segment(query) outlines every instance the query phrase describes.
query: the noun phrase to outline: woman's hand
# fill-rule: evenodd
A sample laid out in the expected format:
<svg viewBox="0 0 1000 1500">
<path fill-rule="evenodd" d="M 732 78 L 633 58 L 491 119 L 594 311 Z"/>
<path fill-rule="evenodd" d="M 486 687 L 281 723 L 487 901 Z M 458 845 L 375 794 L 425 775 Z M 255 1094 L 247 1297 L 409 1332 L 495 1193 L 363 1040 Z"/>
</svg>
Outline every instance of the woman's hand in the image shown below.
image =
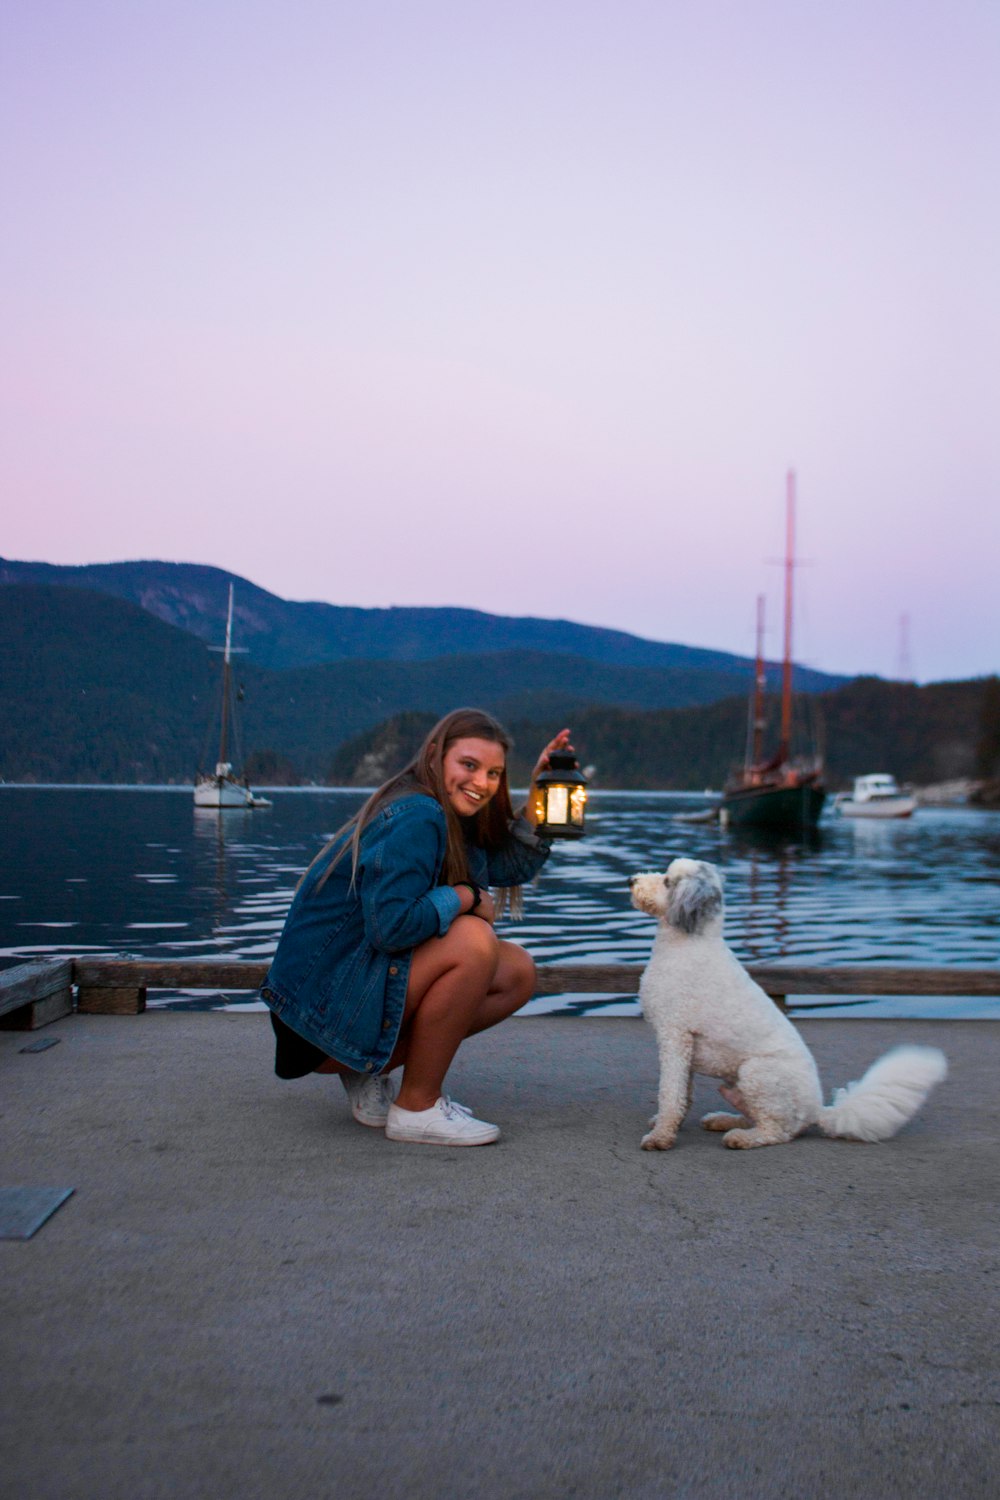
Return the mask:
<svg viewBox="0 0 1000 1500">
<path fill-rule="evenodd" d="M 573 748 L 570 744 L 570 729 L 564 728 L 544 747 L 535 765 L 531 775 L 531 782 L 534 783 L 539 773 L 548 767 L 550 756 L 553 752 Z"/>
<path fill-rule="evenodd" d="M 555 751 L 572 750 L 570 742 L 570 732 L 569 728 L 564 728 L 544 747 L 532 771 L 527 804 L 523 811 L 523 815 L 533 826 L 536 821 L 534 807 L 535 799 L 533 793 L 534 784 L 539 774 L 548 767 L 550 755 Z"/>
<path fill-rule="evenodd" d="M 496 915 L 493 897 L 490 889 L 482 888 L 480 894 L 480 903 L 472 914 L 483 919 L 491 925 L 495 924 Z"/>
<path fill-rule="evenodd" d="M 458 895 L 461 903 L 461 914 L 470 914 L 483 919 L 491 925 L 495 923 L 496 914 L 494 902 L 491 891 L 485 887 L 478 887 L 479 902 L 473 907 L 474 895 L 472 887 L 468 882 L 462 881 L 452 887 Z"/>
</svg>

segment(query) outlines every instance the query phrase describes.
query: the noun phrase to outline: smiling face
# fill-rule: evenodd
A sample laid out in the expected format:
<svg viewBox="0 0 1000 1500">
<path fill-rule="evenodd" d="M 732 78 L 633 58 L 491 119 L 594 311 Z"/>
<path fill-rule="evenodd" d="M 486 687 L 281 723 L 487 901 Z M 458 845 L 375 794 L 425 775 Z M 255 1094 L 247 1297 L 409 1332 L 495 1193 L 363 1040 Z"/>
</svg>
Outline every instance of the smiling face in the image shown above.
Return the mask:
<svg viewBox="0 0 1000 1500">
<path fill-rule="evenodd" d="M 445 751 L 442 762 L 442 772 L 444 793 L 453 810 L 460 816 L 466 817 L 475 814 L 488 803 L 500 786 L 505 768 L 505 751 L 501 745 L 492 741 L 476 738 L 461 738 L 452 742 Z"/>
</svg>

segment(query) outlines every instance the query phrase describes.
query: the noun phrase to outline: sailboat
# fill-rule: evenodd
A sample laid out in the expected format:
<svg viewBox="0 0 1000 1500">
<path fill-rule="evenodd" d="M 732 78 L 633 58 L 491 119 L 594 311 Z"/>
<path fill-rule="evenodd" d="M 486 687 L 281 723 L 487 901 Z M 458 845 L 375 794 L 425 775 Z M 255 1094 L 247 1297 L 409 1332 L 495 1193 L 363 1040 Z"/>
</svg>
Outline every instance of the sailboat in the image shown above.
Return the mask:
<svg viewBox="0 0 1000 1500">
<path fill-rule="evenodd" d="M 229 589 L 225 643 L 223 647 L 210 647 L 211 650 L 223 650 L 223 661 L 219 753 L 214 773 L 198 772 L 194 788 L 194 803 L 196 807 L 222 809 L 270 807 L 270 800 L 254 795 L 245 778 L 238 779 L 227 756 L 229 724 L 234 714 L 231 661 L 234 650 L 242 649 L 232 647 L 233 586 L 230 582 Z"/>
<path fill-rule="evenodd" d="M 792 637 L 795 516 L 795 474 L 790 471 L 787 477 L 786 514 L 785 606 L 780 739 L 774 754 L 765 759 L 763 748 L 766 677 L 763 652 L 764 600 L 758 599 L 755 679 L 751 715 L 744 766 L 730 778 L 724 786 L 719 816 L 724 826 L 759 828 L 782 832 L 797 832 L 816 827 L 826 796 L 821 756 L 792 755 Z"/>
</svg>

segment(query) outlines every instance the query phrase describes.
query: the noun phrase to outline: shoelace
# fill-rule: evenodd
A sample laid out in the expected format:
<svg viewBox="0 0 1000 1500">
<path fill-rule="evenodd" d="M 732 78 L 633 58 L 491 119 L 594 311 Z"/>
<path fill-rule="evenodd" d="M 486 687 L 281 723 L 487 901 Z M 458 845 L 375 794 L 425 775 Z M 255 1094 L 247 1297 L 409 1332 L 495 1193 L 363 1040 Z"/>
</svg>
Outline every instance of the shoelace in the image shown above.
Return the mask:
<svg viewBox="0 0 1000 1500">
<path fill-rule="evenodd" d="M 390 1077 L 384 1074 L 377 1075 L 369 1080 L 370 1085 L 374 1092 L 378 1105 L 388 1108 L 394 1100 L 394 1093 Z"/>
<path fill-rule="evenodd" d="M 470 1108 L 453 1100 L 448 1096 L 442 1095 L 442 1099 L 443 1111 L 449 1118 L 453 1118 L 457 1115 L 472 1119 L 472 1112 Z"/>
</svg>

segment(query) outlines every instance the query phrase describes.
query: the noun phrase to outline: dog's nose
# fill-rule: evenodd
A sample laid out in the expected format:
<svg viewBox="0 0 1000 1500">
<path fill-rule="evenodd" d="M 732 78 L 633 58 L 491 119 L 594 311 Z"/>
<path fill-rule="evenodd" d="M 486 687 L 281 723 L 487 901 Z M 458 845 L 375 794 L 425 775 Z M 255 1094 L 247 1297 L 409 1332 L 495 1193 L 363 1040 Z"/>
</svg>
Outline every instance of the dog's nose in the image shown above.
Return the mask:
<svg viewBox="0 0 1000 1500">
<path fill-rule="evenodd" d="M 630 888 L 633 887 L 638 877 L 636 875 L 632 875 L 628 877 L 628 881 Z"/>
</svg>

